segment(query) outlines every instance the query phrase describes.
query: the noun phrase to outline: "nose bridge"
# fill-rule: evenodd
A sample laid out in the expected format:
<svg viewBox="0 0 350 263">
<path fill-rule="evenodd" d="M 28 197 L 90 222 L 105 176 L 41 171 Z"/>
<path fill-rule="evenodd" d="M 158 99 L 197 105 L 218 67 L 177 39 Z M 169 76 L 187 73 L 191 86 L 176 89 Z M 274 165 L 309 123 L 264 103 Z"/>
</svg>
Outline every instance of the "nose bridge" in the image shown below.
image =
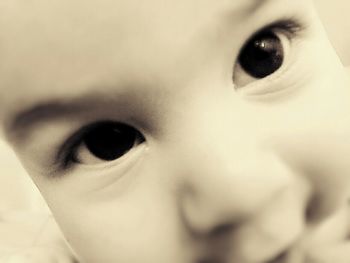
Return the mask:
<svg viewBox="0 0 350 263">
<path fill-rule="evenodd" d="M 181 210 L 187 225 L 195 231 L 205 233 L 210 232 L 225 225 L 232 224 L 252 214 L 261 207 L 261 205 L 288 184 L 288 173 L 275 156 L 259 147 L 257 142 L 258 138 L 249 132 L 243 132 L 246 128 L 238 129 L 236 125 L 232 125 L 228 119 L 219 125 L 216 121 L 203 124 L 196 123 L 195 127 L 191 127 L 190 141 L 182 140 L 177 146 L 181 152 L 177 156 L 181 156 L 181 164 L 178 168 L 183 178 L 183 186 L 181 198 Z"/>
</svg>

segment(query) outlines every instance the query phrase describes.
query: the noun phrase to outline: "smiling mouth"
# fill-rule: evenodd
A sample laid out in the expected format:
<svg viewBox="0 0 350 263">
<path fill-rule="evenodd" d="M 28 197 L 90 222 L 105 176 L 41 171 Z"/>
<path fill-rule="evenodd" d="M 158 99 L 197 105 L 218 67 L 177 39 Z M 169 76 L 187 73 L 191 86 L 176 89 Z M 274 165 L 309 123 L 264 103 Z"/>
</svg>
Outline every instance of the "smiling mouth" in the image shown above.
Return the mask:
<svg viewBox="0 0 350 263">
<path fill-rule="evenodd" d="M 279 254 L 275 257 L 272 259 L 264 263 L 285 263 L 286 261 L 287 256 L 287 252 L 285 251 Z"/>
</svg>

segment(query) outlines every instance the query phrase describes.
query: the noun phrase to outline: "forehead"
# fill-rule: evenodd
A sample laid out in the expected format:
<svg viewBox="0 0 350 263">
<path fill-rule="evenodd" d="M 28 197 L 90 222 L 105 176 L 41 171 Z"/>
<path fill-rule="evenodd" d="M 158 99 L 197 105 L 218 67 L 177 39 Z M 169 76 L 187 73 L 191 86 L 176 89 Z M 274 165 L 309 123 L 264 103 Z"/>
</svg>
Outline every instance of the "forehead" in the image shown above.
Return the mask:
<svg viewBox="0 0 350 263">
<path fill-rule="evenodd" d="M 6 0 L 0 7 L 0 35 L 2 44 L 0 53 L 6 67 L 24 67 L 31 62 L 35 62 L 37 66 L 45 63 L 45 66 L 54 66 L 65 59 L 77 63 L 85 64 L 94 58 L 95 64 L 102 61 L 104 64 L 110 62 L 112 56 L 119 64 L 123 59 L 123 54 L 128 50 L 128 60 L 133 53 L 139 58 L 143 54 L 139 51 L 142 42 L 142 49 L 151 52 L 151 46 L 155 51 L 161 46 L 170 48 L 187 40 L 201 27 L 214 22 L 217 16 L 222 16 L 224 11 L 228 8 L 241 11 L 257 6 L 257 3 L 268 2 L 264 0 L 257 0 L 231 1 L 226 0 L 212 1 L 183 0 L 175 1 L 164 1 L 160 0 L 140 1 L 131 0 L 119 1 L 102 0 L 98 1 L 71 1 L 67 0 L 57 1 L 34 0 L 30 1 L 16 0 L 12 1 Z M 16 61 L 21 58 L 21 65 Z M 27 69 L 30 74 L 34 73 Z"/>
<path fill-rule="evenodd" d="M 104 87 L 117 87 L 129 82 L 143 82 L 153 78 L 171 79 L 174 75 L 188 74 L 186 63 L 180 66 L 179 61 L 185 62 L 196 52 L 208 52 L 209 39 L 219 36 L 219 24 L 226 24 L 233 28 L 242 26 L 244 20 L 262 6 L 274 6 L 277 14 L 280 7 L 298 6 L 286 0 L 214 0 L 156 0 L 144 1 L 128 0 L 120 1 L 102 0 L 98 1 L 42 0 L 3 0 L 0 5 L 0 53 L 1 57 L 0 68 L 0 77 L 1 119 L 6 119 L 12 112 L 19 111 L 19 105 L 24 108 L 39 102 L 57 98 L 78 96 L 93 89 L 103 93 Z"/>
</svg>

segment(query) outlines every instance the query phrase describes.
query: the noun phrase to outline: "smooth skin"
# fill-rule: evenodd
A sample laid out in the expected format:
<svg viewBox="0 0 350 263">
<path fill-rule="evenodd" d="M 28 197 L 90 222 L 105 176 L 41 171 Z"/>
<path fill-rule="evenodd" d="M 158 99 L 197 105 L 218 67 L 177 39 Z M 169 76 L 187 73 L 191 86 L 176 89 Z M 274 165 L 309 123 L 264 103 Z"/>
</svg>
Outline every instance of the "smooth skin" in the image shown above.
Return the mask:
<svg viewBox="0 0 350 263">
<path fill-rule="evenodd" d="M 91 263 L 189 263 L 212 262 L 219 263 L 308 262 L 325 263 L 350 261 L 348 239 L 349 227 L 348 208 L 350 145 L 350 86 L 346 72 L 328 41 L 311 2 L 303 0 L 237 1 L 226 0 L 214 1 L 181 0 L 177 1 L 130 1 L 4 0 L 1 4 L 0 13 L 0 114 L 4 137 L 8 140 L 43 195 L 71 247 L 82 262 Z M 250 76 L 240 67 L 238 58 L 243 46 L 253 34 L 274 22 L 288 19 L 300 23 L 297 34 L 277 28 L 276 33 L 283 38 L 285 55 L 282 67 L 266 78 L 257 79 Z M 127 124 L 141 133 L 145 140 L 137 142 L 129 152 L 114 161 L 104 161 L 94 156 L 82 143 L 74 146 L 75 159 L 67 163 L 72 139 L 83 126 L 107 120 Z"/>
</svg>

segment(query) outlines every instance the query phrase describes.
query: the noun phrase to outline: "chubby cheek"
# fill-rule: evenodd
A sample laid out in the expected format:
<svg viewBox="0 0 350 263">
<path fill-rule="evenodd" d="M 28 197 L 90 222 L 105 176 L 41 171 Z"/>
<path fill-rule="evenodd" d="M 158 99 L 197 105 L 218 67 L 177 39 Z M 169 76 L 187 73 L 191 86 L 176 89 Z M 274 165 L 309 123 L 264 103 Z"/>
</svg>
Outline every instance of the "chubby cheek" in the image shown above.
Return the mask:
<svg viewBox="0 0 350 263">
<path fill-rule="evenodd" d="M 94 212 L 95 216 L 90 213 L 85 214 L 85 219 L 83 213 L 76 215 L 68 222 L 62 222 L 64 231 L 73 248 L 81 257 L 83 262 L 136 262 L 173 262 L 183 262 L 184 258 L 180 258 L 184 250 L 179 248 L 178 235 L 175 231 L 176 227 L 175 222 L 169 222 L 170 211 L 163 211 L 155 206 L 140 201 L 139 204 L 132 204 L 132 207 L 124 207 L 116 205 L 106 206 L 89 210 Z M 138 207 L 143 205 L 147 207 Z"/>
<path fill-rule="evenodd" d="M 278 133 L 273 140 L 275 149 L 293 168 L 299 172 L 309 180 L 313 188 L 313 198 L 310 209 L 311 215 L 318 219 L 332 213 L 339 208 L 346 206 L 350 188 L 350 168 L 349 164 L 350 160 L 350 105 L 349 101 L 350 95 L 350 86 L 341 69 L 339 71 L 331 72 L 327 77 L 320 77 L 313 82 L 309 83 L 301 97 L 288 105 L 289 115 L 284 127 L 279 129 Z"/>
<path fill-rule="evenodd" d="M 128 173 L 123 183 L 121 178 L 115 182 L 111 182 L 108 186 L 92 190 L 76 185 L 80 192 L 75 194 L 71 192 L 74 187 L 65 187 L 63 182 L 62 188 L 42 185 L 44 195 L 52 211 L 66 238 L 73 249 L 79 256 L 82 262 L 114 262 L 125 263 L 182 262 L 186 262 L 189 256 L 186 252 L 186 244 L 181 230 L 175 202 L 169 194 L 170 190 L 165 187 L 161 187 L 161 183 L 152 179 L 153 174 L 148 177 L 147 173 L 134 177 Z M 103 174 L 112 177 L 113 174 Z M 63 187 L 67 191 L 62 191 Z"/>
</svg>

